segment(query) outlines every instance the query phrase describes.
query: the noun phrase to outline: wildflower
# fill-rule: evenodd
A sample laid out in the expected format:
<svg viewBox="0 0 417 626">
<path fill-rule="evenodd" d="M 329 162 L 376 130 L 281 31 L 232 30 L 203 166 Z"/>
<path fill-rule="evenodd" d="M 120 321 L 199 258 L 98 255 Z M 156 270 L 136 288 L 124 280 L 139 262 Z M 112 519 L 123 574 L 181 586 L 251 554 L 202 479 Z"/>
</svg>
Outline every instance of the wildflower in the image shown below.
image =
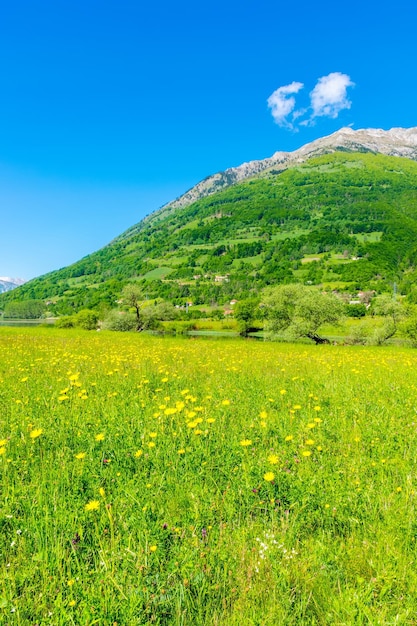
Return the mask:
<svg viewBox="0 0 417 626">
<path fill-rule="evenodd" d="M 154 443 L 156 442 L 151 441 L 147 443 L 149 449 L 150 448 L 154 448 L 156 444 Z"/>
<path fill-rule="evenodd" d="M 183 455 L 181 454 L 185 454 L 185 449 L 179 449 L 178 452 L 178 454 Z"/>
<path fill-rule="evenodd" d="M 226 399 L 222 401 L 222 405 L 225 406 L 231 405 L 230 404 L 230 400 L 228 399 Z"/>
<path fill-rule="evenodd" d="M 207 421 L 207 423 L 211 424 L 215 422 L 215 419 L 213 418 L 209 418 L 205 421 Z"/>
<path fill-rule="evenodd" d="M 86 453 L 84 452 L 80 452 L 76 454 L 75 453 L 75 458 L 79 460 L 81 460 L 85 458 L 86 457 Z"/>
<path fill-rule="evenodd" d="M 43 432 L 43 429 L 39 428 L 37 429 L 35 429 L 30 432 L 30 437 L 31 439 L 35 439 L 39 437 Z"/>
<path fill-rule="evenodd" d="M 240 445 L 244 447 L 247 447 L 252 445 L 252 440 L 248 439 L 245 439 L 240 441 Z"/>
<path fill-rule="evenodd" d="M 314 445 L 315 441 L 313 439 L 310 439 L 306 440 L 306 445 Z"/>
<path fill-rule="evenodd" d="M 102 498 L 106 497 L 105 496 L 105 491 L 103 487 L 100 487 L 99 489 L 99 493 Z"/>
<path fill-rule="evenodd" d="M 311 455 L 311 451 L 309 450 L 305 450 L 300 454 L 305 457 L 309 457 Z"/>
<path fill-rule="evenodd" d="M 103 433 L 100 433 L 95 436 L 95 440 L 98 442 L 103 441 L 105 437 Z"/>
<path fill-rule="evenodd" d="M 0 446 L 0 455 L 4 455 L 6 453 L 6 449 L 3 445 L 1 448 Z"/>
<path fill-rule="evenodd" d="M 278 455 L 274 454 L 272 454 L 268 456 L 268 459 L 267 459 L 270 464 L 274 465 L 278 464 L 279 460 L 279 459 Z"/>
<path fill-rule="evenodd" d="M 275 476 L 273 472 L 266 472 L 264 475 L 264 480 L 268 482 L 272 482 L 274 480 Z"/>
<path fill-rule="evenodd" d="M 293 435 L 289 435 L 285 437 L 285 441 L 288 441 L 286 442 L 293 440 L 294 436 L 293 438 Z"/>
<path fill-rule="evenodd" d="M 7 439 L 3 439 L 1 440 L 0 441 L 0 446 L 3 447 L 8 443 L 8 440 Z"/>
<path fill-rule="evenodd" d="M 265 419 L 267 416 L 267 412 L 263 410 L 264 411 L 261 411 L 259 416 L 261 419 Z"/>
<path fill-rule="evenodd" d="M 138 458 L 142 456 L 143 454 L 143 450 L 139 449 L 139 451 L 138 449 L 134 455 L 136 459 L 137 458 Z"/>
<path fill-rule="evenodd" d="M 152 438 L 156 438 L 157 437 L 157 433 L 156 432 L 152 432 L 148 435 Z"/>
<path fill-rule="evenodd" d="M 151 552 L 156 552 L 157 548 L 157 546 L 156 545 L 152 545 L 152 547 L 151 545 L 149 549 L 150 551 Z"/>
<path fill-rule="evenodd" d="M 98 500 L 92 500 L 85 505 L 85 510 L 88 511 L 95 511 L 99 509 L 100 503 Z"/>
</svg>

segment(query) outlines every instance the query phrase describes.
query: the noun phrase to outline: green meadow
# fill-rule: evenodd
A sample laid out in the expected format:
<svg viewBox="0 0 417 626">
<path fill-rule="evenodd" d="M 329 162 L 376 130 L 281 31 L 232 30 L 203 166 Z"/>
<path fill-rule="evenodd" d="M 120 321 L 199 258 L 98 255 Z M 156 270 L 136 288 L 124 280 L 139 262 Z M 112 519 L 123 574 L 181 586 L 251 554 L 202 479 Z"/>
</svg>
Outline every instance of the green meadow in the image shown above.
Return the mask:
<svg viewBox="0 0 417 626">
<path fill-rule="evenodd" d="M 407 348 L 294 345 L 233 339 L 211 341 L 124 333 L 70 331 L 47 328 L 0 328 L 0 553 L 0 623 L 7 625 L 96 625 L 225 626 L 400 625 L 417 623 L 416 514 L 417 476 L 417 351 Z"/>
</svg>

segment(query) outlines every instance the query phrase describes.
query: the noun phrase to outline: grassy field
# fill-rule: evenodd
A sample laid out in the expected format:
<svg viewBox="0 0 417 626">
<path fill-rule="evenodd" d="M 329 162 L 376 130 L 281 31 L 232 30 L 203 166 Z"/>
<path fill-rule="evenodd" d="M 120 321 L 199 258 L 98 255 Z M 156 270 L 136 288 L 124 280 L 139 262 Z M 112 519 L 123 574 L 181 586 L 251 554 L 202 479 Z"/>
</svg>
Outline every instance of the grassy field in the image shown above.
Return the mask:
<svg viewBox="0 0 417 626">
<path fill-rule="evenodd" d="M 237 340 L 212 341 L 47 329 L 0 328 L 0 528 L 0 623 L 7 625 L 167 625 L 276 626 L 417 624 L 416 516 L 417 384 L 417 351 L 397 347 L 375 348 L 293 345 Z"/>
</svg>

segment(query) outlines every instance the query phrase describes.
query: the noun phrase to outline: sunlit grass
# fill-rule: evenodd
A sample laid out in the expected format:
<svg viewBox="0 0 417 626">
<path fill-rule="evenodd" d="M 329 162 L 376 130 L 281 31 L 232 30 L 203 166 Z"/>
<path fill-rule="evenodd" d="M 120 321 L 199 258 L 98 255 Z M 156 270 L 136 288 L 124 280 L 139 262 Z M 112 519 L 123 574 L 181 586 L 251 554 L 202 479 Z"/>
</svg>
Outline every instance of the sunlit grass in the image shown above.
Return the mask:
<svg viewBox="0 0 417 626">
<path fill-rule="evenodd" d="M 0 622 L 7 624 L 217 624 L 221 625 L 262 624 L 412 624 L 417 611 L 415 561 L 416 546 L 417 352 L 407 349 L 292 345 L 232 340 L 211 342 L 196 340 L 42 329 L 1 329 L 0 334 L 0 438 L 1 508 Z"/>
</svg>

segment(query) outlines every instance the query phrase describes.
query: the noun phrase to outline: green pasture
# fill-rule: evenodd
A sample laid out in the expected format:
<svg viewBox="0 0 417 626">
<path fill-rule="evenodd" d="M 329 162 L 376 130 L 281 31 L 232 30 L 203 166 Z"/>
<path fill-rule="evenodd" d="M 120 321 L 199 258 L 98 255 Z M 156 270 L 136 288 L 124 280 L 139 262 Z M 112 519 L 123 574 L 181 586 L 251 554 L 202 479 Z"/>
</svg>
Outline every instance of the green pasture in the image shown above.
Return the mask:
<svg viewBox="0 0 417 626">
<path fill-rule="evenodd" d="M 49 329 L 0 328 L 0 528 L 0 623 L 7 625 L 71 625 L 276 626 L 416 624 L 416 588 L 417 406 L 417 351 L 406 348 L 295 345 L 233 339 L 215 341 L 154 337 L 138 334 Z"/>
</svg>

